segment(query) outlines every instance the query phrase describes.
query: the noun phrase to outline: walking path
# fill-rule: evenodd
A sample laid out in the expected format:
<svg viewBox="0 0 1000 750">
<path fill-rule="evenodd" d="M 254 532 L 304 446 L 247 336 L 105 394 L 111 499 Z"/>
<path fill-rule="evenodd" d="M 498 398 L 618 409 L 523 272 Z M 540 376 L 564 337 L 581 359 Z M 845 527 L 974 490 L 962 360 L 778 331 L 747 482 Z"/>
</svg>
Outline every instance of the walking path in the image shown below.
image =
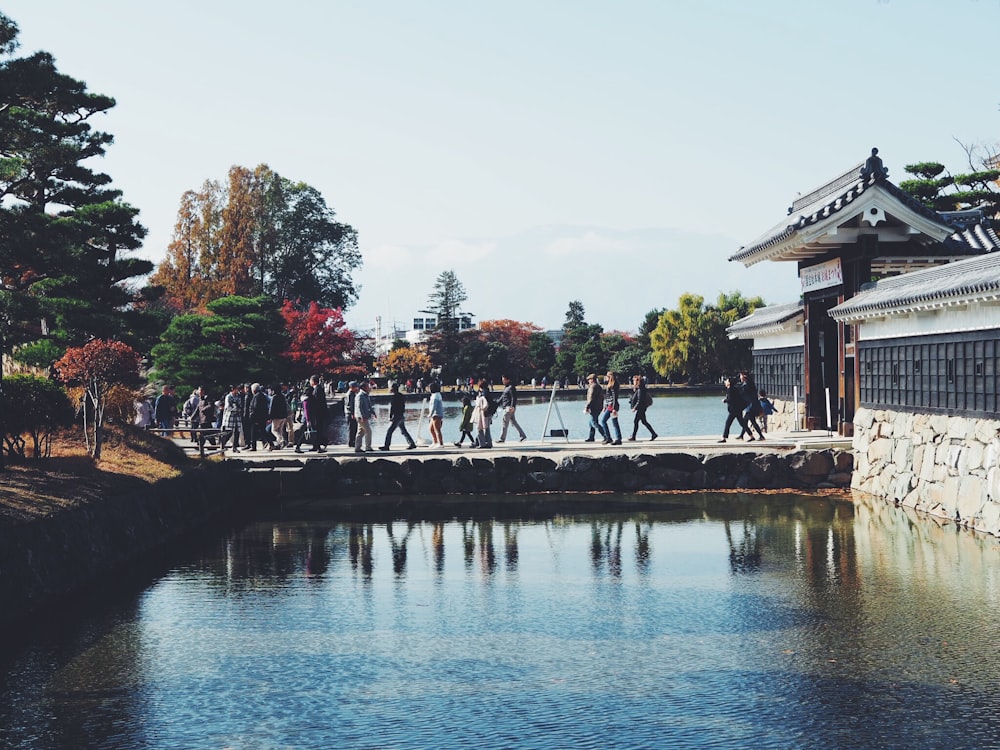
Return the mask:
<svg viewBox="0 0 1000 750">
<path fill-rule="evenodd" d="M 851 439 L 821 429 L 821 431 L 769 432 L 765 441 L 741 441 L 733 438 L 721 444 L 717 435 L 702 436 L 659 437 L 654 441 L 646 439 L 624 442 L 619 446 L 560 438 L 549 438 L 545 440 L 508 441 L 502 444 L 495 441 L 492 449 L 477 449 L 466 446 L 456 447 L 448 442 L 444 448 L 434 448 L 423 444 L 410 451 L 402 445 L 394 446 L 392 450 L 358 453 L 347 445 L 328 445 L 325 452 L 316 453 L 303 446 L 303 453 L 295 453 L 292 448 L 269 451 L 260 448 L 256 451 L 224 452 L 223 459 L 237 459 L 262 469 L 280 466 L 290 468 L 310 460 L 331 458 L 340 459 L 358 458 L 400 460 L 415 458 L 453 458 L 463 455 L 470 457 L 517 456 L 528 454 L 544 454 L 556 460 L 565 455 L 593 454 L 598 455 L 621 454 L 628 455 L 691 452 L 704 454 L 730 452 L 786 452 L 800 450 L 851 449 Z M 197 457 L 198 449 L 187 436 L 172 439 L 190 455 Z M 219 456 L 219 450 L 206 445 L 206 453 L 210 456 Z"/>
</svg>

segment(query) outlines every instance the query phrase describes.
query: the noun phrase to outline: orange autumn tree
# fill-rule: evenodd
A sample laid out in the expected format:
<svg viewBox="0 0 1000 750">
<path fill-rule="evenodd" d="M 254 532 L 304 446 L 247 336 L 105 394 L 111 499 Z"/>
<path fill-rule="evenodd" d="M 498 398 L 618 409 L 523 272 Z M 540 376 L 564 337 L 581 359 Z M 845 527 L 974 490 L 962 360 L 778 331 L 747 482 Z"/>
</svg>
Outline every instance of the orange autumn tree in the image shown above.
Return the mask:
<svg viewBox="0 0 1000 750">
<path fill-rule="evenodd" d="M 85 394 L 82 406 L 83 429 L 88 451 L 95 461 L 100 461 L 103 438 L 103 422 L 109 394 L 115 386 L 133 386 L 139 383 L 140 354 L 123 342 L 95 339 L 80 347 L 70 347 L 54 366 L 63 383 L 83 385 Z M 91 442 L 91 426 L 94 434 Z"/>
<path fill-rule="evenodd" d="M 416 379 L 427 375 L 431 371 L 432 365 L 431 359 L 422 346 L 402 346 L 392 350 L 378 359 L 378 365 L 382 374 L 397 381 L 409 379 Z"/>
<path fill-rule="evenodd" d="M 280 310 L 291 342 L 283 355 L 290 365 L 294 375 L 300 379 L 315 374 L 364 375 L 363 368 L 355 366 L 350 361 L 348 356 L 355 346 L 355 335 L 347 328 L 341 310 L 322 307 L 312 301 L 306 310 L 301 310 L 287 299 Z"/>
</svg>

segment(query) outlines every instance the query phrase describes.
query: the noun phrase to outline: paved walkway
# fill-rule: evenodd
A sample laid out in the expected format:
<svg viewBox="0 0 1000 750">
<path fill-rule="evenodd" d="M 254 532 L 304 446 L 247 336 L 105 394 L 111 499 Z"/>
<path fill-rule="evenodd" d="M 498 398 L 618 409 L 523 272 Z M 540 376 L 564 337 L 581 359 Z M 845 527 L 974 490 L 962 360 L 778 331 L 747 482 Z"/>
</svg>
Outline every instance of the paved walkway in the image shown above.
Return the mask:
<svg viewBox="0 0 1000 750">
<path fill-rule="evenodd" d="M 634 442 L 626 441 L 620 446 L 559 438 L 508 442 L 501 444 L 495 441 L 492 449 L 475 449 L 468 446 L 458 447 L 449 442 L 442 448 L 432 448 L 425 441 L 415 449 L 409 451 L 402 442 L 395 444 L 389 452 L 377 450 L 370 452 L 358 453 L 347 445 L 329 445 L 323 453 L 314 453 L 304 446 L 302 453 L 295 453 L 292 448 L 270 451 L 261 448 L 256 451 L 241 449 L 239 453 L 225 451 L 223 459 L 236 459 L 265 467 L 279 461 L 286 466 L 290 463 L 329 458 L 345 459 L 359 457 L 399 460 L 414 458 L 453 458 L 460 455 L 483 457 L 503 455 L 545 454 L 557 461 L 564 455 L 592 454 L 596 455 L 683 452 L 710 453 L 733 452 L 757 452 L 836 449 L 847 450 L 851 449 L 851 439 L 824 431 L 769 432 L 765 441 L 741 441 L 731 438 L 722 445 L 717 435 L 705 436 L 659 437 L 654 441 L 640 439 Z M 188 455 L 197 456 L 198 450 L 188 437 L 173 439 Z M 206 445 L 207 456 L 219 456 L 219 450 Z"/>
</svg>

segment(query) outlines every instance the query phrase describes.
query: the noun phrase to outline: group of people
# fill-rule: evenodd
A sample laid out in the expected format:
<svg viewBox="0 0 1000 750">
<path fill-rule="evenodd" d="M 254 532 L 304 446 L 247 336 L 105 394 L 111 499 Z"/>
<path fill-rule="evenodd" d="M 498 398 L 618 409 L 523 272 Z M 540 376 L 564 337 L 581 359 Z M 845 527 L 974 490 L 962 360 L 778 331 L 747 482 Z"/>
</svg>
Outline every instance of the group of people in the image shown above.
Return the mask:
<svg viewBox="0 0 1000 750">
<path fill-rule="evenodd" d="M 720 443 L 727 442 L 733 422 L 737 421 L 742 429 L 737 439 L 743 440 L 745 435 L 749 441 L 764 440 L 768 415 L 774 412 L 773 403 L 768 399 L 765 391 L 757 389 L 746 370 L 739 372 L 737 381 L 729 377 L 724 380 L 725 395 L 723 400 L 727 405 L 728 414 Z M 757 438 L 752 434 L 756 430 Z"/>
<path fill-rule="evenodd" d="M 217 435 L 221 449 L 235 452 L 292 448 L 298 453 L 308 446 L 312 452 L 324 452 L 328 444 L 328 428 L 331 422 L 327 401 L 327 386 L 316 376 L 300 387 L 284 383 L 269 388 L 258 383 L 232 385 L 221 399 L 213 399 L 205 387 L 196 388 L 182 405 L 173 386 L 166 385 L 153 403 L 147 400 L 136 403 L 136 425 L 172 432 L 179 416 L 188 421 L 192 441 L 198 442 L 200 431 L 209 430 L 205 439 L 214 445 Z M 500 416 L 500 434 L 497 443 L 505 443 L 513 432 L 522 443 L 528 436 L 517 420 L 518 391 L 510 376 L 502 375 L 502 391 L 495 396 L 487 379 L 481 378 L 463 399 L 457 447 L 462 447 L 468 438 L 470 447 L 486 449 L 494 446 L 492 424 L 494 416 Z M 589 416 L 590 433 L 587 442 L 594 442 L 599 433 L 604 444 L 622 445 L 622 435 L 619 420 L 619 385 L 616 373 L 608 371 L 603 387 L 594 373 L 587 377 L 588 390 L 585 411 Z M 373 451 L 375 412 L 368 379 L 347 383 L 343 401 L 348 446 L 358 453 Z M 390 383 L 389 424 L 379 450 L 387 452 L 397 431 L 410 450 L 418 446 L 406 425 L 406 394 L 398 382 Z M 645 415 L 652 401 L 643 378 L 635 375 L 629 404 L 634 414 L 631 442 L 636 440 L 640 424 L 645 427 L 653 441 L 658 437 Z M 444 408 L 440 382 L 429 382 L 428 417 L 432 447 L 445 447 Z"/>
<path fill-rule="evenodd" d="M 268 388 L 259 383 L 231 385 L 222 399 L 214 399 L 204 386 L 197 387 L 180 406 L 174 386 L 166 385 L 152 404 L 146 399 L 137 402 L 135 424 L 161 430 L 163 435 L 172 434 L 179 418 L 185 418 L 192 441 L 198 442 L 200 433 L 207 436 L 202 438 L 214 446 L 218 435 L 220 447 L 225 451 L 230 443 L 232 452 L 248 451 L 281 449 L 294 446 L 296 452 L 302 452 L 303 444 L 310 444 L 315 452 L 322 452 L 325 448 L 325 427 L 328 422 L 326 388 L 315 375 L 303 388 L 285 383 Z"/>
<path fill-rule="evenodd" d="M 608 371 L 603 387 L 595 373 L 589 374 L 586 379 L 587 395 L 584 413 L 589 414 L 589 433 L 586 442 L 595 442 L 597 434 L 601 436 L 603 444 L 622 445 L 622 434 L 618 417 L 619 409 L 619 384 L 617 374 L 612 371 Z M 652 404 L 652 399 L 641 376 L 636 374 L 633 378 L 633 390 L 629 400 L 629 405 L 633 413 L 633 431 L 627 441 L 636 441 L 640 423 L 650 432 L 650 440 L 656 440 L 658 436 L 646 417 L 647 410 Z M 612 439 L 612 428 L 615 435 Z"/>
</svg>

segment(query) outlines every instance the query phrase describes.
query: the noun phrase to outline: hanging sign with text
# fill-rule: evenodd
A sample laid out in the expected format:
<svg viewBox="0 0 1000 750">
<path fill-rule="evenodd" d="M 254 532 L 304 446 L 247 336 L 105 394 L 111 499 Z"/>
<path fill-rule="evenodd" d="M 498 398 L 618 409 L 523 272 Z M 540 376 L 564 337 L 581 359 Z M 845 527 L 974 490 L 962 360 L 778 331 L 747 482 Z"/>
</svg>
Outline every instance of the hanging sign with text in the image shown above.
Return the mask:
<svg viewBox="0 0 1000 750">
<path fill-rule="evenodd" d="M 840 259 L 836 259 L 800 270 L 800 277 L 802 292 L 813 291 L 843 284 L 843 277 Z"/>
</svg>

